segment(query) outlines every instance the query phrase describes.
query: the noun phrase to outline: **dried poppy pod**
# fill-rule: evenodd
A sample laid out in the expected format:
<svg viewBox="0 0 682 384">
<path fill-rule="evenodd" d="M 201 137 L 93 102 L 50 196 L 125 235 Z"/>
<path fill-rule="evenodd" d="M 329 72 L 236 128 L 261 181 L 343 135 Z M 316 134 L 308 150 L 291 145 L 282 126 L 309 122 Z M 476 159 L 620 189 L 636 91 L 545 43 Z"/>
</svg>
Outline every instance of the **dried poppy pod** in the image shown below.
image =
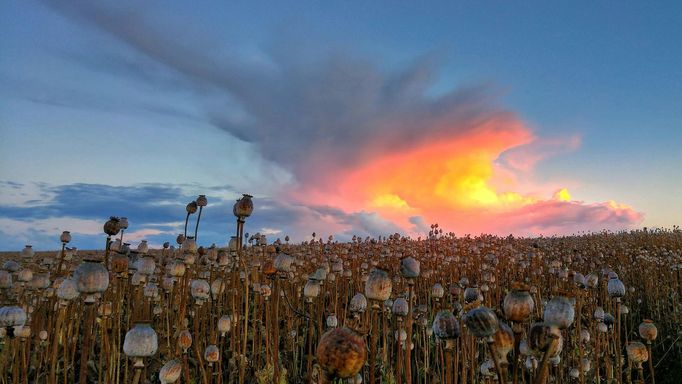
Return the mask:
<svg viewBox="0 0 682 384">
<path fill-rule="evenodd" d="M 586 278 L 586 282 L 588 287 L 593 289 L 598 287 L 599 278 L 597 274 L 593 273 L 590 273 Z"/>
<path fill-rule="evenodd" d="M 544 323 L 534 323 L 531 327 L 528 336 L 528 345 L 536 354 L 547 353 L 547 356 L 552 357 L 557 355 L 561 352 L 563 345 L 563 339 L 560 330 L 555 326 Z"/>
<path fill-rule="evenodd" d="M 193 236 L 187 236 L 182 243 L 181 248 L 181 249 L 184 253 L 195 254 L 198 252 L 197 245 L 195 240 Z"/>
<path fill-rule="evenodd" d="M 177 359 L 173 359 L 165 363 L 158 373 L 159 381 L 163 384 L 171 384 L 176 382 L 180 378 L 182 371 L 182 365 L 181 361 Z"/>
<path fill-rule="evenodd" d="M 227 333 L 229 333 L 231 329 L 231 317 L 228 315 L 223 315 L 218 321 L 217 326 L 219 333 L 220 331 L 221 337 L 225 337 Z"/>
<path fill-rule="evenodd" d="M 187 353 L 187 350 L 191 347 L 192 343 L 192 338 L 191 334 L 189 330 L 185 329 L 179 333 L 177 342 L 179 347 L 182 349 L 183 353 Z"/>
<path fill-rule="evenodd" d="M 194 299 L 198 305 L 202 304 L 209 298 L 210 294 L 210 287 L 209 283 L 205 280 L 201 279 L 194 279 L 191 283 L 190 288 L 191 294 Z"/>
<path fill-rule="evenodd" d="M 250 216 L 254 208 L 252 198 L 253 196 L 247 194 L 243 194 L 242 198 L 237 200 L 233 207 L 233 215 L 240 219 L 244 219 Z"/>
<path fill-rule="evenodd" d="M 123 350 L 128 357 L 134 358 L 135 362 L 134 366 L 139 368 L 144 367 L 143 358 L 153 356 L 158 351 L 158 338 L 156 333 L 148 322 L 137 322 L 126 334 L 124 339 Z"/>
<path fill-rule="evenodd" d="M 648 361 L 649 355 L 646 346 L 640 342 L 635 341 L 629 343 L 626 347 L 628 358 L 638 370 L 642 368 L 642 363 Z"/>
<path fill-rule="evenodd" d="M 111 261 L 111 268 L 112 272 L 117 274 L 122 277 L 128 276 L 127 275 L 129 267 L 129 260 L 127 256 L 119 253 L 117 253 L 112 256 Z"/>
<path fill-rule="evenodd" d="M 340 328 L 335 328 L 325 333 L 321 338 L 316 351 L 316 355 L 317 361 L 325 374 L 324 379 L 330 381 L 336 378 L 340 378 L 344 379 L 354 377 L 362 368 L 367 358 L 367 350 L 364 338 L 345 326 Z"/>
<path fill-rule="evenodd" d="M 400 318 L 401 318 L 408 315 L 409 311 L 409 307 L 408 303 L 406 299 L 402 297 L 398 297 L 392 304 L 392 313 Z"/>
<path fill-rule="evenodd" d="M 326 319 L 326 326 L 329 328 L 336 328 L 338 325 L 338 319 L 336 315 L 334 314 L 330 314 Z"/>
<path fill-rule="evenodd" d="M 208 201 L 205 195 L 199 195 L 196 200 L 196 203 L 198 207 L 203 207 L 207 206 Z"/>
<path fill-rule="evenodd" d="M 573 323 L 575 315 L 573 304 L 566 296 L 555 296 L 549 301 L 545 307 L 543 317 L 544 321 L 549 325 L 555 326 L 561 329 L 567 329 Z"/>
<path fill-rule="evenodd" d="M 119 222 L 118 225 L 121 230 L 123 230 L 127 229 L 129 225 L 128 218 L 126 217 L 120 217 L 118 218 Z"/>
<path fill-rule="evenodd" d="M 147 240 L 141 240 L 141 241 L 137 248 L 138 253 L 143 254 L 147 254 L 149 250 L 148 244 Z"/>
<path fill-rule="evenodd" d="M 215 363 L 219 361 L 220 357 L 220 353 L 219 348 L 215 345 L 208 345 L 205 349 L 204 354 L 204 358 L 209 364 L 209 366 L 212 366 L 214 362 Z"/>
<path fill-rule="evenodd" d="M 48 288 L 50 285 L 50 278 L 48 273 L 40 273 L 33 275 L 33 276 L 30 282 L 30 287 L 35 290 L 42 290 Z"/>
<path fill-rule="evenodd" d="M 365 296 L 361 293 L 358 293 L 354 295 L 349 304 L 349 309 L 352 313 L 356 314 L 363 313 L 366 311 L 367 305 L 367 300 Z"/>
<path fill-rule="evenodd" d="M 119 233 L 120 229 L 119 223 L 119 219 L 117 217 L 111 216 L 108 221 L 107 220 L 103 226 L 103 232 L 109 236 L 114 236 Z"/>
<path fill-rule="evenodd" d="M 30 282 L 33 278 L 33 273 L 30 269 L 26 268 L 21 270 L 20 270 L 17 275 L 17 281 L 23 284 Z"/>
<path fill-rule="evenodd" d="M 60 241 L 65 244 L 69 243 L 70 242 L 72 238 L 70 232 L 68 231 L 63 231 L 61 235 L 60 236 Z"/>
<path fill-rule="evenodd" d="M 101 262 L 100 260 L 84 259 L 83 261 L 74 272 L 73 277 L 76 282 L 77 288 L 80 293 L 86 295 L 85 303 L 94 303 L 97 297 L 109 287 L 109 274 L 107 269 Z"/>
<path fill-rule="evenodd" d="M 419 277 L 420 271 L 420 262 L 412 257 L 409 256 L 402 259 L 401 260 L 400 268 L 400 272 L 403 277 L 407 279 L 414 279 Z"/>
<path fill-rule="evenodd" d="M 135 266 L 137 271 L 141 274 L 145 276 L 145 277 L 153 275 L 156 268 L 156 264 L 154 259 L 149 256 L 145 256 L 138 258 L 137 262 L 135 262 Z"/>
<path fill-rule="evenodd" d="M 446 349 L 454 349 L 454 340 L 458 338 L 461 332 L 460 329 L 459 322 L 452 312 L 445 310 L 437 312 L 432 325 L 432 331 L 439 339 L 445 341 L 446 345 L 445 346 Z"/>
<path fill-rule="evenodd" d="M 192 201 L 186 205 L 186 211 L 188 214 L 189 215 L 196 213 L 198 209 L 198 206 L 196 201 Z"/>
<path fill-rule="evenodd" d="M 69 278 L 63 280 L 59 285 L 57 291 L 57 295 L 60 300 L 60 305 L 67 306 L 68 302 L 78 297 L 79 293 L 77 288 L 77 284 L 74 278 Z"/>
<path fill-rule="evenodd" d="M 657 328 L 653 321 L 649 319 L 644 319 L 642 323 L 639 325 L 638 330 L 641 338 L 649 344 L 653 342 L 657 337 Z"/>
<path fill-rule="evenodd" d="M 304 297 L 306 298 L 306 302 L 312 302 L 314 298 L 318 297 L 320 293 L 321 289 L 321 284 L 318 280 L 309 279 L 306 283 L 303 290 Z"/>
<path fill-rule="evenodd" d="M 498 320 L 495 314 L 491 309 L 484 307 L 478 307 L 471 310 L 465 314 L 464 319 L 466 326 L 473 335 L 478 338 L 490 338 L 498 329 L 499 325 Z"/>
<path fill-rule="evenodd" d="M 476 286 L 472 286 L 474 287 L 467 287 L 464 291 L 464 298 L 465 304 L 472 303 L 476 301 L 482 302 L 483 300 L 483 296 L 480 289 Z"/>
<path fill-rule="evenodd" d="M 287 273 L 291 271 L 294 260 L 293 256 L 280 252 L 274 260 L 273 263 L 274 268 L 279 272 L 282 273 L 282 272 Z"/>
<path fill-rule="evenodd" d="M 389 299 L 392 291 L 392 282 L 388 274 L 385 270 L 378 268 L 374 268 L 371 272 L 365 284 L 365 296 L 370 300 L 374 301 L 374 306 L 378 307 L 378 303 Z"/>
<path fill-rule="evenodd" d="M 9 337 L 14 337 L 15 327 L 21 327 L 25 324 L 27 319 L 27 315 L 23 308 L 16 306 L 5 306 L 0 309 L 0 327 L 5 328 Z"/>
<path fill-rule="evenodd" d="M 503 310 L 505 317 L 508 321 L 519 322 L 527 321 L 534 310 L 534 300 L 530 294 L 527 286 L 522 284 L 515 284 L 510 292 L 508 292 L 503 301 Z"/>
<path fill-rule="evenodd" d="M 431 291 L 431 297 L 437 300 L 440 300 L 444 295 L 445 291 L 443 287 L 440 283 L 436 283 L 432 286 Z"/>
<path fill-rule="evenodd" d="M 607 284 L 607 290 L 610 297 L 615 298 L 618 302 L 625 294 L 626 290 L 624 284 L 617 276 L 613 278 L 610 278 Z"/>
<path fill-rule="evenodd" d="M 507 356 L 509 352 L 513 350 L 514 346 L 514 335 L 511 328 L 506 324 L 502 322 L 499 322 L 499 329 L 493 335 L 493 342 L 492 349 L 496 355 L 499 362 L 504 364 L 508 364 Z"/>
<path fill-rule="evenodd" d="M 166 273 L 174 279 L 177 279 L 185 275 L 186 267 L 184 262 L 176 259 L 166 264 Z"/>
<path fill-rule="evenodd" d="M 25 245 L 21 252 L 21 257 L 27 259 L 29 259 L 33 257 L 35 253 L 32 247 L 32 245 Z"/>
<path fill-rule="evenodd" d="M 11 273 L 15 273 L 21 269 L 21 266 L 16 261 L 12 260 L 8 260 L 3 263 L 3 270 L 7 271 Z"/>
<path fill-rule="evenodd" d="M 587 285 L 587 281 L 585 277 L 582 273 L 576 272 L 575 274 L 574 272 L 573 279 L 574 283 L 580 288 L 585 288 Z"/>
<path fill-rule="evenodd" d="M 176 238 L 176 243 L 181 246 L 183 243 L 185 239 L 185 235 L 183 234 L 179 234 Z"/>
</svg>

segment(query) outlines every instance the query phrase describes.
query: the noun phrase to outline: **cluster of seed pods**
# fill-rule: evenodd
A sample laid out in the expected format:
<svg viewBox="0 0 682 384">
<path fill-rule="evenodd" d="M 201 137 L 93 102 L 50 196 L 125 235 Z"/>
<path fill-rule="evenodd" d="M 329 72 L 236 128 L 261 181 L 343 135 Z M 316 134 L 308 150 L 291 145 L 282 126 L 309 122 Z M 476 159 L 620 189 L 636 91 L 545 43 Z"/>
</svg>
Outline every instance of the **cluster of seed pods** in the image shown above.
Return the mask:
<svg viewBox="0 0 682 384">
<path fill-rule="evenodd" d="M 0 277 L 0 383 L 331 383 L 539 383 L 652 382 L 663 379 L 657 366 L 672 365 L 682 353 L 680 340 L 682 276 L 682 234 L 677 230 L 637 231 L 535 239 L 490 236 L 458 237 L 433 225 L 427 237 L 414 239 L 396 234 L 374 238 L 355 236 L 346 243 L 314 236 L 301 243 L 291 243 L 288 237 L 269 242 L 265 235 L 243 233 L 253 209 L 252 197 L 246 194 L 233 205 L 238 228 L 225 248 L 198 245 L 200 215 L 209 202 L 203 194 L 186 206 L 184 233 L 155 250 L 145 240 L 134 246 L 123 241 L 128 219 L 112 216 L 104 225 L 105 251 L 80 251 L 70 246 L 74 240 L 68 231 L 60 236 L 61 249 L 55 253 L 36 252 L 29 245 L 19 253 L 3 255 Z M 194 236 L 186 234 L 191 216 L 197 214 Z"/>
</svg>

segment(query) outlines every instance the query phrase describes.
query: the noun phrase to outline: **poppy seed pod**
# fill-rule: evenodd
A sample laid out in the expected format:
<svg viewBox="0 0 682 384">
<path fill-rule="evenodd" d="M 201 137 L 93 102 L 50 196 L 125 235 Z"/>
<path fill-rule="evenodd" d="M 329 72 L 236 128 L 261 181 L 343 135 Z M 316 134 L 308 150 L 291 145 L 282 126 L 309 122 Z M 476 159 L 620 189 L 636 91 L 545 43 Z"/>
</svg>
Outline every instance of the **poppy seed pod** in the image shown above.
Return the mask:
<svg viewBox="0 0 682 384">
<path fill-rule="evenodd" d="M 622 281 L 616 277 L 609 279 L 607 286 L 607 290 L 610 297 L 618 299 L 622 298 L 625 294 L 625 287 Z"/>
<path fill-rule="evenodd" d="M 128 218 L 126 217 L 121 217 L 119 218 L 119 222 L 118 224 L 119 228 L 124 230 L 128 228 L 129 223 L 128 222 Z"/>
<path fill-rule="evenodd" d="M 180 378 L 182 371 L 182 364 L 180 360 L 174 359 L 169 361 L 163 365 L 159 372 L 159 379 L 162 384 L 171 384 L 176 382 Z"/>
<path fill-rule="evenodd" d="M 139 258 L 135 264 L 136 270 L 143 275 L 148 276 L 153 275 L 156 268 L 155 260 L 149 256 L 145 256 Z"/>
<path fill-rule="evenodd" d="M 70 301 L 78 297 L 79 293 L 77 287 L 76 281 L 72 278 L 68 278 L 63 280 L 59 285 L 57 290 L 57 294 L 58 298 L 65 302 Z"/>
<path fill-rule="evenodd" d="M 563 345 L 563 341 L 560 330 L 555 326 L 544 323 L 534 323 L 531 327 L 528 336 L 528 343 L 530 348 L 537 353 L 546 353 L 551 357 L 558 355 L 561 351 Z"/>
<path fill-rule="evenodd" d="M 453 340 L 459 337 L 461 332 L 460 329 L 459 322 L 452 312 L 444 310 L 438 312 L 435 317 L 432 326 L 433 334 L 440 339 L 446 342 L 445 349 L 450 349 L 454 348 L 454 344 Z"/>
<path fill-rule="evenodd" d="M 646 346 L 640 342 L 635 341 L 629 343 L 626 347 L 626 351 L 629 359 L 638 369 L 642 368 L 642 363 L 648 361 L 649 355 Z"/>
<path fill-rule="evenodd" d="M 580 288 L 585 288 L 587 285 L 587 281 L 584 275 L 578 272 L 576 272 L 573 277 L 573 280 L 576 285 Z"/>
<path fill-rule="evenodd" d="M 639 325 L 638 330 L 641 338 L 648 343 L 653 342 L 657 337 L 657 328 L 653 321 L 649 319 L 644 319 L 642 323 Z"/>
<path fill-rule="evenodd" d="M 3 270 L 5 270 L 11 273 L 18 272 L 21 268 L 21 267 L 16 261 L 12 260 L 8 260 L 3 263 Z"/>
<path fill-rule="evenodd" d="M 178 336 L 178 345 L 183 351 L 183 353 L 187 353 L 187 350 L 191 347 L 192 343 L 192 337 L 190 331 L 186 329 L 182 331 L 181 331 Z"/>
<path fill-rule="evenodd" d="M 212 366 L 212 364 L 219 361 L 220 356 L 220 352 L 217 346 L 215 345 L 208 345 L 205 350 L 204 353 L 204 358 L 209 364 L 209 366 Z"/>
<path fill-rule="evenodd" d="M 491 309 L 484 307 L 478 307 L 467 312 L 464 318 L 465 323 L 470 332 L 476 337 L 481 338 L 490 338 L 498 329 L 499 325 L 498 320 L 495 314 Z"/>
<path fill-rule="evenodd" d="M 395 315 L 400 317 L 407 316 L 409 312 L 409 306 L 407 301 L 405 298 L 399 297 L 393 302 L 392 309 L 392 313 Z"/>
<path fill-rule="evenodd" d="M 401 275 L 405 278 L 409 279 L 413 279 L 419 277 L 420 271 L 420 262 L 412 257 L 411 256 L 401 259 L 400 270 Z"/>
<path fill-rule="evenodd" d="M 361 293 L 356 293 L 352 298 L 349 305 L 349 310 L 354 313 L 364 313 L 367 307 L 367 300 L 365 296 Z"/>
<path fill-rule="evenodd" d="M 192 214 L 196 213 L 198 209 L 198 206 L 196 201 L 192 201 L 186 205 L 186 212 L 191 215 Z"/>
<path fill-rule="evenodd" d="M 156 333 L 149 323 L 143 322 L 138 322 L 126 334 L 124 339 L 123 350 L 126 355 L 135 359 L 135 367 L 142 367 L 144 366 L 142 358 L 152 356 L 157 353 L 158 345 L 158 338 Z"/>
<path fill-rule="evenodd" d="M 26 283 L 31 281 L 33 277 L 33 273 L 30 269 L 26 268 L 21 270 L 20 270 L 17 275 L 17 280 L 21 283 Z"/>
<path fill-rule="evenodd" d="M 250 216 L 254 209 L 253 205 L 252 196 L 247 194 L 243 194 L 243 197 L 237 200 L 233 207 L 233 215 L 240 219 L 244 219 Z"/>
<path fill-rule="evenodd" d="M 500 321 L 498 331 L 493 334 L 493 344 L 492 348 L 497 357 L 498 361 L 502 363 L 507 363 L 507 356 L 514 346 L 514 335 L 511 328 L 506 324 Z"/>
<path fill-rule="evenodd" d="M 329 328 L 334 328 L 338 326 L 338 319 L 336 315 L 332 314 L 326 318 L 326 326 Z"/>
<path fill-rule="evenodd" d="M 316 352 L 316 357 L 318 362 L 328 379 L 343 378 L 350 378 L 355 376 L 363 366 L 367 358 L 367 350 L 364 338 L 348 328 L 343 327 L 339 328 L 335 328 L 325 333 L 320 339 Z"/>
<path fill-rule="evenodd" d="M 440 283 L 436 283 L 432 286 L 431 293 L 431 297 L 432 297 L 436 299 L 441 299 L 444 295 L 445 291 L 441 284 Z"/>
<path fill-rule="evenodd" d="M 141 240 L 140 244 L 138 244 L 137 250 L 139 254 L 144 254 L 148 253 L 149 249 L 148 245 L 147 240 Z"/>
<path fill-rule="evenodd" d="M 318 296 L 321 290 L 321 284 L 318 280 L 309 279 L 305 285 L 303 291 L 304 296 L 307 302 L 312 302 L 312 300 Z"/>
<path fill-rule="evenodd" d="M 63 232 L 60 237 L 60 241 L 65 244 L 69 243 L 70 242 L 72 238 L 70 232 L 68 231 L 63 231 Z"/>
<path fill-rule="evenodd" d="M 483 301 L 483 296 L 479 288 L 475 286 L 473 287 L 467 287 L 464 291 L 464 299 L 465 303 L 471 303 L 477 301 Z"/>
<path fill-rule="evenodd" d="M 519 322 L 523 322 L 529 319 L 534 310 L 534 301 L 528 290 L 528 288 L 522 285 L 518 284 L 512 288 L 512 291 L 508 292 L 503 301 L 503 311 L 505 316 L 508 321 Z"/>
<path fill-rule="evenodd" d="M 205 280 L 201 279 L 192 280 L 190 288 L 192 297 L 196 300 L 197 304 L 201 305 L 204 301 L 208 299 L 210 294 L 210 287 L 209 283 Z"/>
<path fill-rule="evenodd" d="M 111 216 L 109 220 L 104 223 L 103 228 L 103 232 L 109 236 L 114 236 L 119 233 L 120 229 L 119 224 L 119 220 L 117 217 Z"/>
<path fill-rule="evenodd" d="M 182 245 L 185 239 L 185 238 L 184 234 L 179 234 L 176 238 L 176 242 L 178 245 Z"/>
<path fill-rule="evenodd" d="M 555 296 L 545 306 L 543 318 L 546 324 L 558 327 L 560 329 L 567 329 L 574 322 L 575 311 L 572 303 L 567 297 L 561 296 Z"/>
<path fill-rule="evenodd" d="M 226 333 L 230 332 L 231 328 L 231 317 L 228 315 L 223 315 L 218 321 L 217 328 L 218 326 L 218 331 L 220 332 L 222 337 L 225 337 Z"/>
<path fill-rule="evenodd" d="M 275 258 L 273 262 L 274 268 L 279 272 L 290 272 L 294 259 L 293 257 L 284 253 L 279 253 Z"/>
<path fill-rule="evenodd" d="M 27 259 L 31 258 L 33 257 L 35 252 L 34 251 L 31 245 L 27 245 L 22 249 L 21 253 L 21 257 Z"/>
<path fill-rule="evenodd" d="M 370 272 L 368 279 L 365 284 L 365 296 L 370 300 L 377 302 L 382 302 L 390 298 L 392 290 L 392 282 L 387 272 L 382 269 L 376 268 Z"/>
<path fill-rule="evenodd" d="M 108 288 L 109 284 L 109 274 L 106 268 L 101 262 L 96 260 L 84 259 L 83 261 L 74 272 L 73 277 L 76 282 L 77 288 L 80 293 L 86 295 L 85 303 L 94 303 L 96 299 L 95 296 L 100 294 Z"/>
<path fill-rule="evenodd" d="M 207 199 L 205 195 L 199 195 L 196 200 L 196 203 L 198 207 L 203 207 L 207 206 Z"/>
<path fill-rule="evenodd" d="M 23 308 L 16 306 L 5 306 L 0 309 L 0 327 L 6 328 L 9 335 L 13 336 L 14 327 L 21 327 L 25 324 L 27 319 L 27 315 Z"/>
</svg>

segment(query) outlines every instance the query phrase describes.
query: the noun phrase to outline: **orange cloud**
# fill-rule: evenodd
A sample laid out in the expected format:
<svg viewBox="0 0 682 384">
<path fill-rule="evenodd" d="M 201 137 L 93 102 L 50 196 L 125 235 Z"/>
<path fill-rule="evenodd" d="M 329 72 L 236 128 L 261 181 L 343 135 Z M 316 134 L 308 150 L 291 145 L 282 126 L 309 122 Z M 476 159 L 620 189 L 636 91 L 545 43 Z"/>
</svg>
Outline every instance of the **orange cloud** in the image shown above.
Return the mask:
<svg viewBox="0 0 682 384">
<path fill-rule="evenodd" d="M 567 188 L 554 189 L 554 195 L 542 196 L 521 192 L 530 189 L 520 182 L 519 173 L 527 174 L 540 159 L 553 155 L 552 150 L 561 153 L 567 151 L 565 144 L 574 149 L 580 141 L 575 138 L 565 141 L 557 140 L 549 142 L 537 139 L 523 123 L 514 117 L 500 116 L 486 120 L 463 135 L 448 139 L 423 141 L 412 149 L 388 153 L 349 170 L 341 168 L 334 174 L 333 182 L 322 188 L 306 188 L 307 201 L 338 207 L 346 212 L 374 212 L 410 233 L 415 228 L 414 218 L 419 217 L 429 223 L 438 222 L 445 228 L 459 233 L 536 234 L 570 233 L 582 230 L 617 229 L 641 222 L 642 216 L 629 207 L 612 202 L 596 204 L 588 204 L 574 200 Z M 513 167 L 498 167 L 497 162 L 503 154 L 511 154 Z M 530 153 L 534 147 L 538 154 Z"/>
</svg>

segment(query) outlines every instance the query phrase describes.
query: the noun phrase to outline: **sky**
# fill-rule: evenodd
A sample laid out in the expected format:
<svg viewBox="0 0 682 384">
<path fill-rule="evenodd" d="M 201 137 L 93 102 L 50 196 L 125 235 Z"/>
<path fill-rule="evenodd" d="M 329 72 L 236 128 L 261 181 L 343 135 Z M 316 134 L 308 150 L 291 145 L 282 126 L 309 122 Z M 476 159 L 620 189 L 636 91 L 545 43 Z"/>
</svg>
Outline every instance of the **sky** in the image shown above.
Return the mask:
<svg viewBox="0 0 682 384">
<path fill-rule="evenodd" d="M 233 202 L 244 193 L 253 194 L 255 209 L 245 231 L 265 233 L 270 238 L 310 239 L 312 233 L 344 239 L 399 233 L 417 238 L 428 233 L 431 223 L 458 235 L 487 233 L 522 236 L 546 236 L 679 225 L 682 214 L 682 23 L 682 5 L 678 2 L 545 2 L 267 1 L 229 2 L 225 1 L 27 1 L 0 2 L 0 250 L 18 250 L 28 243 L 41 250 L 58 249 L 60 231 L 71 230 L 74 246 L 84 249 L 104 247 L 102 226 L 109 216 L 128 216 L 130 225 L 124 237 L 134 244 L 145 238 L 154 246 L 174 239 L 183 229 L 185 205 L 203 193 L 209 198 L 199 226 L 199 244 L 224 246 L 234 232 Z"/>
</svg>

